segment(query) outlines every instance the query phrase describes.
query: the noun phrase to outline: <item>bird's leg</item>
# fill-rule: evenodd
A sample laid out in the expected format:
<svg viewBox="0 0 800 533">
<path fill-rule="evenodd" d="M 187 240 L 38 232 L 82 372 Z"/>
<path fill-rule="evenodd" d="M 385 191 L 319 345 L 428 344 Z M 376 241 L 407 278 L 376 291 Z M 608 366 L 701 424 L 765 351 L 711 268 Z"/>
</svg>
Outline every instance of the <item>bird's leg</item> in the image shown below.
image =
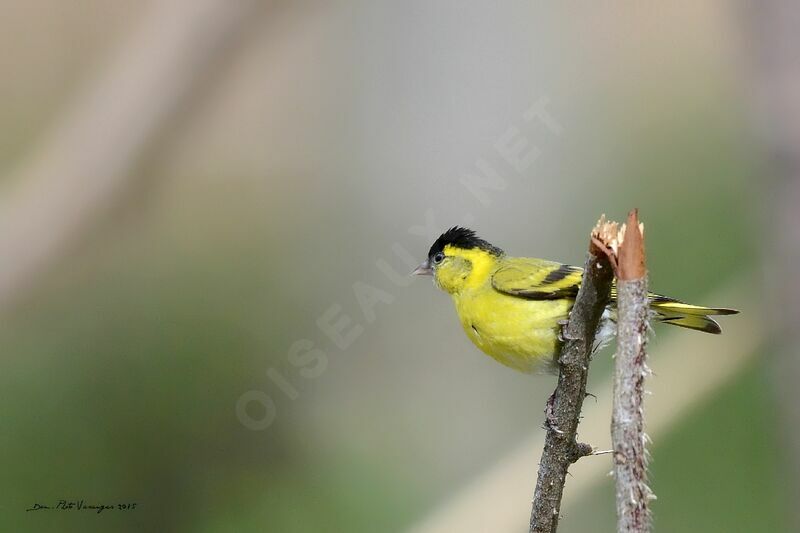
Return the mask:
<svg viewBox="0 0 800 533">
<path fill-rule="evenodd" d="M 567 327 L 569 323 L 569 318 L 557 321 L 558 331 L 557 335 L 559 342 L 565 342 L 567 335 L 566 336 L 567 331 Z"/>
<path fill-rule="evenodd" d="M 574 340 L 567 332 L 567 326 L 569 326 L 569 317 L 562 319 L 558 321 L 558 342 L 564 342 L 568 340 Z"/>
<path fill-rule="evenodd" d="M 554 407 L 556 392 L 556 390 L 554 390 L 549 397 L 546 403 L 546 407 L 545 411 L 546 417 L 545 423 L 546 429 L 550 429 L 557 433 L 564 433 L 557 427 L 557 419 L 554 412 Z"/>
</svg>

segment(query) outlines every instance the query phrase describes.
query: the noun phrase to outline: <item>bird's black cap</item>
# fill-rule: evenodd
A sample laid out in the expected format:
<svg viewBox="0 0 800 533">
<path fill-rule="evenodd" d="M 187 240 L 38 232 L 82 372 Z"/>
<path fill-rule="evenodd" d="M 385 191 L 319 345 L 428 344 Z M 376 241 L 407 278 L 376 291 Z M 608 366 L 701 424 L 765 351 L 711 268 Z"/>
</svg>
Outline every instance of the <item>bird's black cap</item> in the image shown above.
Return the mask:
<svg viewBox="0 0 800 533">
<path fill-rule="evenodd" d="M 501 249 L 478 237 L 473 230 L 458 226 L 454 226 L 441 235 L 433 244 L 429 251 L 428 257 L 431 258 L 439 252 L 443 251 L 445 246 L 450 245 L 463 249 L 471 249 L 478 248 L 494 255 L 499 256 L 504 253 Z"/>
</svg>

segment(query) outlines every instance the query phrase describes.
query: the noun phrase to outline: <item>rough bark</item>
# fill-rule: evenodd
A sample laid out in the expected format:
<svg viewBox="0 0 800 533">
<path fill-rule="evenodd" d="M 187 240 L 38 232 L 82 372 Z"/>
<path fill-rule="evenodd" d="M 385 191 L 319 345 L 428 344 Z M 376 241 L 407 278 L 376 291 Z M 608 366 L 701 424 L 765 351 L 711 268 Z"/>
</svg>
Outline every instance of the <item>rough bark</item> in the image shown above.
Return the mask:
<svg viewBox="0 0 800 533">
<path fill-rule="evenodd" d="M 630 213 L 619 248 L 619 261 L 617 290 L 618 328 L 615 364 L 613 405 L 611 431 L 614 454 L 614 470 L 616 490 L 617 530 L 621 533 L 642 533 L 651 531 L 649 501 L 654 497 L 647 483 L 647 459 L 643 401 L 645 379 L 649 372 L 646 352 L 649 310 L 643 236 L 638 220 L 637 211 Z"/>
<path fill-rule="evenodd" d="M 557 529 L 564 486 L 569 466 L 580 458 L 592 452 L 592 447 L 576 441 L 579 418 L 585 396 L 589 364 L 594 345 L 596 331 L 603 312 L 609 300 L 613 278 L 611 241 L 616 238 L 616 224 L 608 224 L 602 218 L 593 232 L 581 285 L 567 325 L 563 333 L 564 341 L 558 361 L 559 367 L 558 385 L 548 405 L 547 433 L 540 462 L 530 521 L 530 532 L 553 532 Z"/>
</svg>

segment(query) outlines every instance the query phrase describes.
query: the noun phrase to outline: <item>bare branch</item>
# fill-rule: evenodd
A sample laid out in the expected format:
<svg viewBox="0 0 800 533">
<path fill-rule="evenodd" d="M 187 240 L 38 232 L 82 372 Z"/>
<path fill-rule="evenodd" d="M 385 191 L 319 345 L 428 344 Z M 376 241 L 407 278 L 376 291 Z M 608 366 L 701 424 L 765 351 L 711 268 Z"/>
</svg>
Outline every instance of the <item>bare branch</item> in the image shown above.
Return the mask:
<svg viewBox="0 0 800 533">
<path fill-rule="evenodd" d="M 642 533 L 651 531 L 649 501 L 654 497 L 647 483 L 647 458 L 645 444 L 643 400 L 645 377 L 650 373 L 646 363 L 646 351 L 649 310 L 643 234 L 637 211 L 633 210 L 629 215 L 627 224 L 620 233 L 618 280 L 617 289 L 618 324 L 617 351 L 615 363 L 614 394 L 611 431 L 614 454 L 614 470 L 616 485 L 616 502 L 619 533 Z"/>
<path fill-rule="evenodd" d="M 548 403 L 547 432 L 540 462 L 530 521 L 530 532 L 555 532 L 557 528 L 563 491 L 569 466 L 581 457 L 593 453 L 591 446 L 576 442 L 577 430 L 581 410 L 586 393 L 588 369 L 598 324 L 609 300 L 613 276 L 612 265 L 608 258 L 614 255 L 612 242 L 616 235 L 616 224 L 606 222 L 602 217 L 592 233 L 589 252 L 581 285 L 564 334 L 565 339 L 558 362 L 560 371 L 557 387 Z"/>
</svg>

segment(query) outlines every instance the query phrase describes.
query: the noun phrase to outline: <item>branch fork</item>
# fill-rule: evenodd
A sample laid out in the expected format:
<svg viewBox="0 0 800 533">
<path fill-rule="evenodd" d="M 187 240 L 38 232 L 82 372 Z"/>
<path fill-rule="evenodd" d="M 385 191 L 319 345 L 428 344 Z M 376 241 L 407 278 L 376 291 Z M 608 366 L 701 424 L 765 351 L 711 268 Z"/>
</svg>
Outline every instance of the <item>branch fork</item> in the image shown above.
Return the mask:
<svg viewBox="0 0 800 533">
<path fill-rule="evenodd" d="M 590 234 L 589 251 L 580 288 L 568 320 L 561 333 L 563 344 L 558 360 L 559 370 L 558 385 L 547 403 L 546 434 L 532 506 L 530 531 L 554 533 L 557 529 L 564 486 L 569 466 L 582 457 L 589 455 L 612 454 L 617 488 L 618 532 L 642 533 L 651 531 L 648 503 L 654 497 L 647 484 L 645 440 L 643 414 L 644 379 L 649 371 L 646 365 L 646 346 L 649 312 L 643 238 L 643 225 L 638 222 L 638 213 L 635 209 L 629 215 L 627 223 L 621 226 L 602 217 Z M 587 444 L 577 442 L 577 431 L 582 405 L 586 395 L 586 385 L 596 332 L 602 315 L 608 305 L 615 276 L 618 280 L 618 351 L 616 359 L 614 410 L 612 421 L 612 450 L 597 451 Z"/>
</svg>

